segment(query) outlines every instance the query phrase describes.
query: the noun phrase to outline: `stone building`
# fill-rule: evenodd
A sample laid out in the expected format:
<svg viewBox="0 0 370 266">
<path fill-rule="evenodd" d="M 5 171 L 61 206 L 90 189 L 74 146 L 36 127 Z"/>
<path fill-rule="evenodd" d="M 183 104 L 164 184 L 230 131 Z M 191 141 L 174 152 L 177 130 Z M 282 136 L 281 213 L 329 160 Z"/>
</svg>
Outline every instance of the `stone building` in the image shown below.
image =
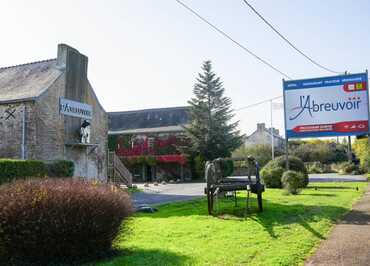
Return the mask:
<svg viewBox="0 0 370 266">
<path fill-rule="evenodd" d="M 284 138 L 279 135 L 279 130 L 274 128 L 266 128 L 265 123 L 258 123 L 257 126 L 257 130 L 247 137 L 245 142 L 245 146 L 251 146 L 259 144 L 262 144 L 271 145 L 271 131 L 273 132 L 274 142 L 274 146 L 277 150 L 281 150 L 281 152 L 284 148 L 285 142 Z"/>
<path fill-rule="evenodd" d="M 0 157 L 7 158 L 48 160 L 64 159 L 73 161 L 75 165 L 75 176 L 103 179 L 107 178 L 107 140 L 108 124 L 107 115 L 97 98 L 87 76 L 88 58 L 75 49 L 64 44 L 59 44 L 57 58 L 48 60 L 8 67 L 0 68 Z M 82 132 L 89 133 L 89 141 L 81 142 L 81 136 Z M 90 130 L 81 130 L 82 124 L 84 129 Z"/>
<path fill-rule="evenodd" d="M 140 110 L 136 111 L 114 112 L 108 113 L 109 117 L 109 149 L 117 154 L 132 173 L 136 181 L 148 181 L 176 179 L 187 179 L 191 178 L 191 172 L 185 155 L 181 153 L 180 147 L 188 145 L 183 126 L 188 123 L 188 107 L 175 107 L 173 108 L 164 108 Z"/>
</svg>

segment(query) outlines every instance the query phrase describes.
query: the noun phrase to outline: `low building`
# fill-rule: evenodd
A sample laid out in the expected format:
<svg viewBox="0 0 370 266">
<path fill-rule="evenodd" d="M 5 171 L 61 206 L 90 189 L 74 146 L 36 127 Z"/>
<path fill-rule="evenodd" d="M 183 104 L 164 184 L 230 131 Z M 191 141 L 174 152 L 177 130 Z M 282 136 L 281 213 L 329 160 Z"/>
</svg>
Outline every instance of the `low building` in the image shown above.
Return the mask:
<svg viewBox="0 0 370 266">
<path fill-rule="evenodd" d="M 117 154 L 132 173 L 136 181 L 148 181 L 178 179 L 186 179 L 191 177 L 191 173 L 188 165 L 186 156 L 182 152 L 182 147 L 186 146 L 188 142 L 185 135 L 183 126 L 188 123 L 188 107 L 176 107 L 172 108 L 166 108 L 139 110 L 135 111 L 115 112 L 108 113 L 109 119 L 109 149 Z"/>
<path fill-rule="evenodd" d="M 8 158 L 50 160 L 64 159 L 73 161 L 75 165 L 75 176 L 94 178 L 105 180 L 107 176 L 107 134 L 108 128 L 107 115 L 97 98 L 87 77 L 88 58 L 73 48 L 64 44 L 59 44 L 57 58 L 48 60 L 7 67 L 0 68 L 0 158 Z"/>
<path fill-rule="evenodd" d="M 255 131 L 250 135 L 246 138 L 245 144 L 247 147 L 259 144 L 271 145 L 271 133 L 272 131 L 274 142 L 274 146 L 277 150 L 281 150 L 282 151 L 284 149 L 285 141 L 283 137 L 279 135 L 279 130 L 274 128 L 266 128 L 265 123 L 258 123 L 257 126 L 257 130 Z"/>
</svg>

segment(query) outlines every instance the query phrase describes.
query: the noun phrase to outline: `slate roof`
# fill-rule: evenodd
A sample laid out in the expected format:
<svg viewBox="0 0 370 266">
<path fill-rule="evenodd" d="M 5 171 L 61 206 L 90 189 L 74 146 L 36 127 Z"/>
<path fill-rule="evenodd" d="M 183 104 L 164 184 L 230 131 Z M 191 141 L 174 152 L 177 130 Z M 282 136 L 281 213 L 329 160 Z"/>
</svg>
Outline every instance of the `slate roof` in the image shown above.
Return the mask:
<svg viewBox="0 0 370 266">
<path fill-rule="evenodd" d="M 113 134 L 117 134 L 122 133 L 122 134 L 137 133 L 160 132 L 165 132 L 182 131 L 182 125 L 187 124 L 189 119 L 187 109 L 188 111 L 188 107 L 172 107 L 168 108 L 163 108 L 139 110 L 135 111 L 117 112 L 108 112 L 109 122 L 109 133 Z"/>
<path fill-rule="evenodd" d="M 0 68 L 0 103 L 16 102 L 33 99 L 41 95 L 45 91 L 46 91 L 63 72 L 63 70 L 56 68 L 56 59 L 47 60 L 8 67 Z"/>
</svg>

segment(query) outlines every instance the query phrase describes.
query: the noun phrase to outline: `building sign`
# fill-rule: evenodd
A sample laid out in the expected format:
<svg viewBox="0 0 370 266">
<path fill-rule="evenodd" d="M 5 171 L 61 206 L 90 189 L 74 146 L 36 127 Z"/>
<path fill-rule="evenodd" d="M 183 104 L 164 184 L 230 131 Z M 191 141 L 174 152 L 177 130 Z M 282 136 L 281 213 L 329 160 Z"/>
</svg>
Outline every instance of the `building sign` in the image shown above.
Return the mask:
<svg viewBox="0 0 370 266">
<path fill-rule="evenodd" d="M 284 99 L 285 122 L 286 136 L 289 138 L 319 137 L 330 136 L 343 136 L 367 134 L 369 131 L 369 111 L 368 88 L 368 77 L 367 73 L 354 74 L 320 78 L 301 80 L 283 81 Z"/>
<path fill-rule="evenodd" d="M 92 106 L 84 103 L 74 101 L 60 97 L 60 113 L 69 116 L 77 117 L 90 120 L 92 119 Z"/>
</svg>

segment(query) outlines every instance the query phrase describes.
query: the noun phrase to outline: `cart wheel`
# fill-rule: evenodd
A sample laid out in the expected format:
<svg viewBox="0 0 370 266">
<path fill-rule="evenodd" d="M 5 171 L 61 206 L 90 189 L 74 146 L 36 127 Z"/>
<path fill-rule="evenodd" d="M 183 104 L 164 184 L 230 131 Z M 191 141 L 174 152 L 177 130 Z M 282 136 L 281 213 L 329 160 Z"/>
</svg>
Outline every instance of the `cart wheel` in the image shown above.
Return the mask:
<svg viewBox="0 0 370 266">
<path fill-rule="evenodd" d="M 212 189 L 208 189 L 207 192 L 208 209 L 208 214 L 211 215 L 212 215 L 213 207 L 213 194 Z"/>
<path fill-rule="evenodd" d="M 258 208 L 261 213 L 263 211 L 262 196 L 262 192 L 258 192 L 257 194 Z"/>
</svg>

